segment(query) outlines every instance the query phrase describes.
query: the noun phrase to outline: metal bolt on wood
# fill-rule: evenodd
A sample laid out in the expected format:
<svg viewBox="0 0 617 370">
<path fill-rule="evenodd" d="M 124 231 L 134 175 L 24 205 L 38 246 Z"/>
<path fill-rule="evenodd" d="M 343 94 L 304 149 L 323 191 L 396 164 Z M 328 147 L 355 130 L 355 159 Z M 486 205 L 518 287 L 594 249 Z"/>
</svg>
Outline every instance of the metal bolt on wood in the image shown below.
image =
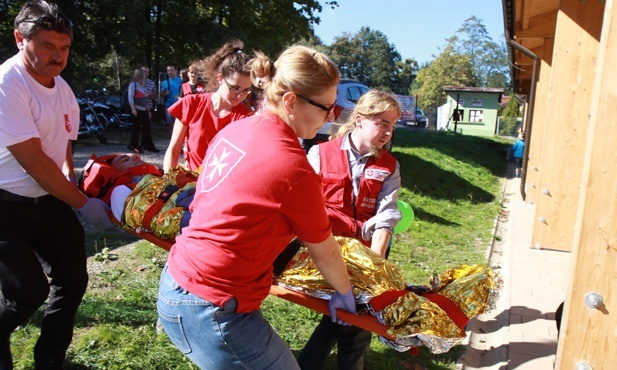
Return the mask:
<svg viewBox="0 0 617 370">
<path fill-rule="evenodd" d="M 597 309 L 603 305 L 603 299 L 601 295 L 595 292 L 590 292 L 584 297 L 584 301 L 587 306 L 592 309 Z"/>
</svg>

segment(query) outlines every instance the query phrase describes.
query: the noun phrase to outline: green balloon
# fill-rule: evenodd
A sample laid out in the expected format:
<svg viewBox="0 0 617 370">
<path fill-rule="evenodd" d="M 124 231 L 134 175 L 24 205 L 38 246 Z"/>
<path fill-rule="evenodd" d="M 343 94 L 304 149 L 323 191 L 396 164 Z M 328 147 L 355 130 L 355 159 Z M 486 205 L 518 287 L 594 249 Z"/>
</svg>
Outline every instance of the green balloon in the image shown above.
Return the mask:
<svg viewBox="0 0 617 370">
<path fill-rule="evenodd" d="M 414 218 L 414 214 L 413 210 L 410 205 L 403 201 L 399 200 L 397 202 L 398 208 L 402 215 L 401 219 L 394 229 L 394 233 L 401 233 L 406 231 L 410 226 Z"/>
</svg>

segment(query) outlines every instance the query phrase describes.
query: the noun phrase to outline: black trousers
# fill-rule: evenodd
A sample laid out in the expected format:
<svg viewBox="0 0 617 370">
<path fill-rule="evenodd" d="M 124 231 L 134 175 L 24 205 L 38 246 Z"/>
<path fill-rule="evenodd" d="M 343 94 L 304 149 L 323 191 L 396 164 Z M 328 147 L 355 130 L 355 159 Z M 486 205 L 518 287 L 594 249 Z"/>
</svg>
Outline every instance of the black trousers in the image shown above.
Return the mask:
<svg viewBox="0 0 617 370">
<path fill-rule="evenodd" d="M 300 354 L 298 360 L 298 364 L 302 370 L 320 370 L 324 368 L 327 359 L 334 346 L 337 345 L 338 350 L 337 361 L 337 368 L 340 370 L 363 370 L 363 364 L 364 356 L 370 349 L 372 333 L 363 329 L 353 326 L 343 326 L 332 322 L 329 316 L 324 315 Z"/>
<path fill-rule="evenodd" d="M 129 146 L 132 146 L 136 148 L 144 148 L 148 150 L 153 149 L 154 147 L 151 130 L 151 121 L 147 111 L 143 111 L 137 110 L 137 116 L 131 116 L 133 124 L 132 124 L 130 140 Z M 141 140 L 140 137 L 140 132 L 141 134 Z"/>
<path fill-rule="evenodd" d="M 64 361 L 67 349 L 72 339 L 75 315 L 86 289 L 88 280 L 85 249 L 84 230 L 76 216 L 69 206 L 56 198 L 50 196 L 39 204 L 0 199 L 0 369 L 10 369 L 10 351 L 8 347 L 10 334 L 23 323 L 48 299 L 41 325 L 41 332 L 34 349 L 34 358 L 37 369 L 61 369 Z"/>
</svg>

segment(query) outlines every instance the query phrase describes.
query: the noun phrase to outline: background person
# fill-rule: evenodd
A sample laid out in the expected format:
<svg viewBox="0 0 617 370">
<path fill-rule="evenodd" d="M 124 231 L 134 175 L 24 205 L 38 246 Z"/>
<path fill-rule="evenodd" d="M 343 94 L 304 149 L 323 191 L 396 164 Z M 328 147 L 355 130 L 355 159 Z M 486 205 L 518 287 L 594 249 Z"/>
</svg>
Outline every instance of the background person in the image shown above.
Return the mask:
<svg viewBox="0 0 617 370">
<path fill-rule="evenodd" d="M 525 146 L 525 132 L 520 132 L 517 139 L 512 146 L 512 154 L 514 159 L 515 165 L 515 174 L 517 178 L 521 177 L 522 171 L 522 166 L 524 154 Z"/>
<path fill-rule="evenodd" d="M 66 66 L 73 35 L 71 22 L 56 4 L 40 1 L 25 2 L 14 21 L 14 35 L 19 52 L 0 66 L 0 182 L 0 369 L 13 369 L 10 347 L 10 335 L 15 328 L 22 324 L 48 299 L 41 323 L 40 335 L 34 347 L 34 361 L 37 369 L 61 369 L 73 334 L 73 321 L 88 282 L 83 229 L 71 207 L 91 220 L 106 225 L 111 225 L 107 215 L 107 206 L 99 199 L 89 199 L 76 188 L 71 149 L 69 140 L 76 140 L 79 126 L 79 106 L 69 86 L 59 75 Z"/>
<path fill-rule="evenodd" d="M 308 158 L 315 171 L 323 176 L 322 186 L 327 213 L 333 226 L 333 235 L 356 238 L 382 257 L 387 258 L 389 244 L 394 228 L 401 218 L 397 203 L 401 181 L 398 161 L 383 148 L 391 139 L 397 121 L 401 114 L 400 104 L 394 96 L 377 90 L 371 90 L 361 97 L 347 121 L 331 141 L 313 146 L 308 153 Z M 344 370 L 363 369 L 364 354 L 370 349 L 371 332 L 352 326 L 341 326 L 334 323 L 325 314 L 298 358 L 298 363 L 303 370 L 312 369 L 322 369 L 334 345 L 338 345 L 338 354 L 337 359 L 338 369 Z"/>
<path fill-rule="evenodd" d="M 161 95 L 164 100 L 165 107 L 168 109 L 175 103 L 176 103 L 181 94 L 180 88 L 182 83 L 182 79 L 178 74 L 177 68 L 173 65 L 168 65 L 166 68 L 167 74 L 166 78 L 161 83 Z M 167 110 L 166 115 L 166 125 L 170 125 L 174 122 L 174 118 Z"/>
<path fill-rule="evenodd" d="M 181 90 L 182 97 L 192 94 L 197 94 L 205 92 L 205 85 L 201 78 L 199 69 L 196 66 L 192 65 L 187 69 L 187 81 L 182 83 Z"/>
<path fill-rule="evenodd" d="M 250 76 L 254 89 L 248 100 L 250 100 L 250 107 L 257 115 L 266 109 L 265 94 L 264 90 L 266 85 L 270 80 L 270 76 L 274 73 L 274 64 L 262 51 L 256 51 L 254 57 L 251 62 L 251 69 Z"/>
<path fill-rule="evenodd" d="M 140 68 L 143 70 L 146 80 L 145 88 L 144 89 L 148 98 L 147 100 L 148 104 L 148 108 L 150 112 L 153 112 L 153 105 L 157 99 L 156 86 L 153 80 L 149 78 L 150 68 L 144 65 Z"/>
<path fill-rule="evenodd" d="M 169 146 L 164 156 L 164 167 L 165 171 L 177 165 L 184 144 L 186 144 L 185 159 L 189 170 L 197 171 L 201 165 L 208 147 L 216 133 L 233 121 L 244 118 L 252 114 L 249 108 L 240 104 L 251 91 L 250 66 L 250 57 L 242 51 L 243 43 L 239 40 L 231 40 L 218 49 L 214 54 L 195 64 L 198 69 L 205 71 L 208 83 L 209 93 L 188 95 L 169 108 L 169 112 L 176 118 Z"/>
<path fill-rule="evenodd" d="M 151 111 L 148 107 L 148 94 L 146 90 L 147 79 L 143 69 L 139 68 L 134 70 L 133 78 L 128 87 L 128 99 L 133 120 L 129 145 L 126 147 L 138 153 L 144 153 L 146 150 L 152 152 L 161 152 L 155 146 L 152 139 L 151 128 L 151 123 L 152 115 Z"/>
<path fill-rule="evenodd" d="M 336 291 L 329 303 L 335 321 L 337 307 L 355 313 L 355 304 L 345 265 L 326 214 L 318 176 L 308 162 L 297 137 L 313 137 L 328 117 L 332 115 L 339 75 L 334 63 L 323 54 L 304 46 L 293 46 L 282 53 L 275 64 L 276 72 L 266 89 L 269 110 L 264 113 L 231 123 L 217 134 L 208 150 L 203 169 L 197 181 L 195 196 L 190 209 L 193 213 L 189 224 L 177 238 L 162 274 L 159 288 L 158 313 L 165 331 L 175 345 L 201 369 L 298 369 L 297 361 L 285 343 L 263 318 L 260 309 L 262 301 L 267 297 L 272 281 L 272 262 L 296 234 L 303 240 L 315 264 Z"/>
</svg>

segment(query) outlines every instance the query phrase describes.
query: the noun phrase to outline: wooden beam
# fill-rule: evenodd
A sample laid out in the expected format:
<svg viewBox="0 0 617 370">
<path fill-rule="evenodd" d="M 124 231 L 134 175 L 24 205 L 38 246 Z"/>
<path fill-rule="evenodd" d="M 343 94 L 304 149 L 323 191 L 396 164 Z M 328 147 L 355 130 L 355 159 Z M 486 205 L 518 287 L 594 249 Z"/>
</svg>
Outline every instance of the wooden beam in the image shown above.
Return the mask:
<svg viewBox="0 0 617 370">
<path fill-rule="evenodd" d="M 550 12 L 538 15 L 530 19 L 528 27 L 524 28 L 522 24 L 518 21 L 515 27 L 515 35 L 516 39 L 541 38 L 552 38 L 555 34 L 555 27 L 557 20 L 558 11 L 550 11 Z"/>
</svg>

